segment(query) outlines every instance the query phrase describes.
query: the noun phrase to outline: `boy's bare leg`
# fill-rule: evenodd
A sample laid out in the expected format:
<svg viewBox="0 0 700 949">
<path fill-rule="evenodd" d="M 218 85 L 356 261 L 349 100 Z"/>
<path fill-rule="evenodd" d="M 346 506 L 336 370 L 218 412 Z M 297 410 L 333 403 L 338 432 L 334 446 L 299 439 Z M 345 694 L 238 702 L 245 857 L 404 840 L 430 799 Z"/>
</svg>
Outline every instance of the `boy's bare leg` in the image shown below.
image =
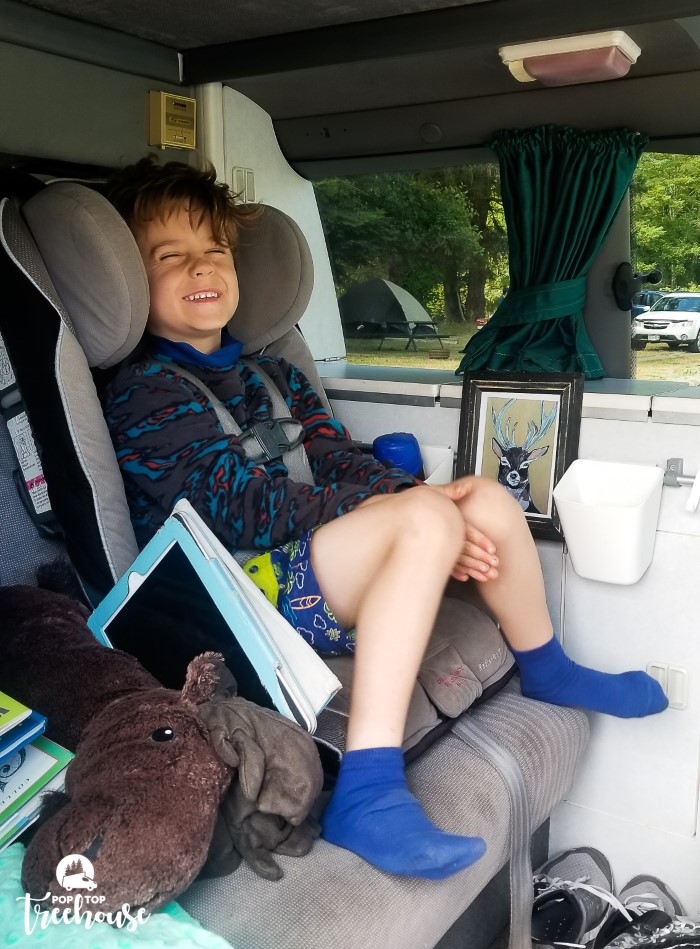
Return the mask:
<svg viewBox="0 0 700 949">
<path fill-rule="evenodd" d="M 380 868 L 394 873 L 431 878 L 444 878 L 472 864 L 486 850 L 483 840 L 444 833 L 430 822 L 405 784 L 401 747 L 407 710 L 419 667 L 445 585 L 464 541 L 464 525 L 459 511 L 449 499 L 420 486 L 397 495 L 374 497 L 352 512 L 318 529 L 312 540 L 312 563 L 319 585 L 338 621 L 347 628 L 356 626 L 356 648 L 347 747 L 334 793 L 322 819 L 324 839 L 353 851 Z"/>
<path fill-rule="evenodd" d="M 356 627 L 356 647 L 354 663 L 352 704 L 347 739 L 347 749 L 401 744 L 410 697 L 446 583 L 463 542 L 463 525 L 457 509 L 433 492 L 420 488 L 389 496 L 383 496 L 320 528 L 312 539 L 312 559 L 314 571 L 330 607 L 344 628 Z"/>
<path fill-rule="evenodd" d="M 467 478 L 446 487 L 444 491 L 453 497 L 465 520 L 466 530 L 465 543 L 453 576 L 460 580 L 472 576 L 485 581 L 479 586 L 482 598 L 497 620 L 519 664 L 523 694 L 556 704 L 575 706 L 625 717 L 638 717 L 662 711 L 669 704 L 659 684 L 644 672 L 628 672 L 616 675 L 603 673 L 580 666 L 568 659 L 555 638 L 545 599 L 544 585 L 537 551 L 524 515 L 516 501 L 498 483 L 482 478 Z"/>
</svg>

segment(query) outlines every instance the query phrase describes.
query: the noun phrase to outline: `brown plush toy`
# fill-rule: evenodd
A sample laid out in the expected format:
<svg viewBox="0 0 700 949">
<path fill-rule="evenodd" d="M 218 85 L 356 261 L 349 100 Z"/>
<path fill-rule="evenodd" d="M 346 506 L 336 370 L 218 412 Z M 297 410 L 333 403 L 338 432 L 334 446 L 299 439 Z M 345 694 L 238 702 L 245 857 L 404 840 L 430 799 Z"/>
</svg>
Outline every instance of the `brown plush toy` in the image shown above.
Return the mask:
<svg viewBox="0 0 700 949">
<path fill-rule="evenodd" d="M 216 701 L 243 702 L 230 697 L 236 685 L 217 654 L 206 653 L 191 661 L 182 692 L 163 688 L 131 655 L 99 645 L 85 623 L 90 612 L 73 598 L 35 587 L 0 587 L 0 688 L 48 717 L 47 736 L 77 753 L 67 770 L 65 792 L 48 799 L 39 828 L 28 845 L 23 866 L 23 885 L 35 899 L 63 894 L 54 875 L 58 862 L 68 854 L 82 854 L 92 861 L 102 912 L 118 911 L 125 904 L 153 911 L 177 896 L 194 880 L 207 858 L 221 804 L 232 783 L 237 797 L 240 793 L 235 754 L 217 755 L 205 717 L 221 720 L 213 711 Z M 323 781 L 319 761 L 310 735 L 296 736 L 301 755 L 290 764 L 283 744 L 265 741 L 270 751 L 256 793 L 276 782 L 273 773 L 280 768 L 274 757 L 288 760 L 286 769 L 307 774 L 292 807 L 295 824 L 302 825 Z M 237 734 L 238 757 L 257 756 L 253 724 L 246 735 Z M 307 853 L 316 833 L 311 823 L 302 846 L 277 852 Z M 223 860 L 220 843 L 216 862 L 231 868 L 241 859 Z M 287 816 L 268 815 L 277 828 L 288 823 Z M 276 721 L 275 728 L 287 734 L 293 723 Z M 249 812 L 262 810 L 266 805 L 245 800 Z M 243 826 L 237 816 L 239 838 Z"/>
</svg>

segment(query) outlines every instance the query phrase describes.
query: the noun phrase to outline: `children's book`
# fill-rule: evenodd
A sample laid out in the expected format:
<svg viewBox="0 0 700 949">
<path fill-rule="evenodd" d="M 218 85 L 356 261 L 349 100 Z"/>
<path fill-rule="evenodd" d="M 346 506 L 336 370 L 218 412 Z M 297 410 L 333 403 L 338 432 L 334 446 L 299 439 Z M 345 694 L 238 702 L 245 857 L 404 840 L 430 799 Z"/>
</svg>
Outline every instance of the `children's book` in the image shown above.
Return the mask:
<svg viewBox="0 0 700 949">
<path fill-rule="evenodd" d="M 71 752 L 59 745 L 41 736 L 16 752 L 0 768 L 0 842 L 7 841 L 15 837 L 27 823 L 24 818 L 39 810 L 40 804 L 39 797 L 53 780 L 62 774 L 74 756 Z"/>
<path fill-rule="evenodd" d="M 238 685 L 238 694 L 264 707 L 275 708 L 313 733 L 316 727 L 316 717 L 342 685 L 323 661 L 265 597 L 186 500 L 180 500 L 161 529 L 144 548 L 131 567 L 94 611 L 87 624 L 101 642 L 132 654 L 166 687 L 182 689 L 188 663 L 204 651 L 221 652 Z"/>
<path fill-rule="evenodd" d="M 11 819 L 0 825 L 0 851 L 10 845 L 33 823 L 37 820 L 40 814 L 44 796 L 47 792 L 64 790 L 66 769 L 64 768 L 51 779 L 47 783 L 39 792 L 15 812 Z"/>
<path fill-rule="evenodd" d="M 28 707 L 15 700 L 5 693 L 0 691 L 0 737 L 8 731 L 20 723 L 30 715 L 31 711 Z"/>
<path fill-rule="evenodd" d="M 0 737 L 0 776 L 3 763 L 16 752 L 44 732 L 46 725 L 46 717 L 35 711 L 31 711 L 31 713 L 12 729 Z"/>
</svg>

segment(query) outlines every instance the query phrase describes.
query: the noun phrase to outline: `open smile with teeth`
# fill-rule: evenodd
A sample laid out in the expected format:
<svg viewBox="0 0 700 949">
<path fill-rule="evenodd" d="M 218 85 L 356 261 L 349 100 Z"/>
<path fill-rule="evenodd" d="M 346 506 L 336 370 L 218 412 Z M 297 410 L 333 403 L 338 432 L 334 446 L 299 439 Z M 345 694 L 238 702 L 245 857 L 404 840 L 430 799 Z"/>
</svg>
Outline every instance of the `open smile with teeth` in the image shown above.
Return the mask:
<svg viewBox="0 0 700 949">
<path fill-rule="evenodd" d="M 220 295 L 217 291 L 204 291 L 185 296 L 184 299 L 189 302 L 192 302 L 201 300 L 218 299 Z"/>
</svg>

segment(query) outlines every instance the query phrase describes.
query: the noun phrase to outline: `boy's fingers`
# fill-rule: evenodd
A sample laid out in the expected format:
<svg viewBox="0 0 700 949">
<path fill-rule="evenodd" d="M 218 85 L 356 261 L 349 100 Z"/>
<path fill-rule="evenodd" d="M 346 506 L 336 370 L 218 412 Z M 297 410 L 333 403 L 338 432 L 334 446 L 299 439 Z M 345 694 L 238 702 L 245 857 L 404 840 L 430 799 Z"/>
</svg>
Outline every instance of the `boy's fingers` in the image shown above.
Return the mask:
<svg viewBox="0 0 700 949">
<path fill-rule="evenodd" d="M 488 568 L 486 572 L 481 568 L 473 568 L 460 565 L 455 565 L 452 571 L 451 575 L 454 579 L 464 582 L 471 578 L 479 582 L 485 582 L 497 579 L 498 575 L 498 571 L 493 568 Z"/>
<path fill-rule="evenodd" d="M 468 525 L 465 534 L 467 542 L 479 547 L 486 552 L 493 555 L 496 551 L 496 548 L 492 541 L 484 534 L 473 526 Z"/>
<path fill-rule="evenodd" d="M 480 580 L 490 579 L 494 579 L 498 576 L 498 572 L 496 564 L 487 562 L 479 557 L 469 556 L 464 550 L 457 560 L 453 569 L 453 573 L 459 573 L 466 574 Z"/>
</svg>

